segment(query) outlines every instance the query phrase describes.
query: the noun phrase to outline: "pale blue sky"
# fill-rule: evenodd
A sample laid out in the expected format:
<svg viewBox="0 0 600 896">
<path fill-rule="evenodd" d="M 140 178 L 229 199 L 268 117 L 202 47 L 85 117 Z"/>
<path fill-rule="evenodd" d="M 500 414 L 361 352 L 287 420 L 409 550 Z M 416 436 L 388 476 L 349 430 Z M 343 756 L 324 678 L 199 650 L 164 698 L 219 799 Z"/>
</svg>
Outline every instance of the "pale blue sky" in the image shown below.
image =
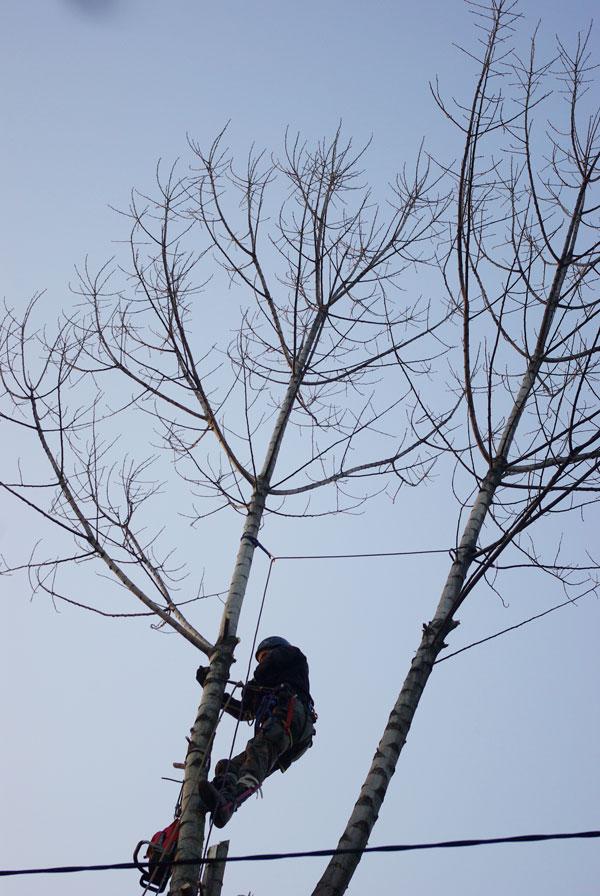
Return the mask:
<svg viewBox="0 0 600 896">
<path fill-rule="evenodd" d="M 472 20 L 459 0 L 254 2 L 171 0 L 34 0 L 3 4 L 0 33 L 3 216 L 0 225 L 1 294 L 7 303 L 21 308 L 35 290 L 45 289 L 48 320 L 72 301 L 67 285 L 86 254 L 96 265 L 115 252 L 128 229 L 108 206 L 124 207 L 132 187 L 150 188 L 157 160 L 187 159 L 186 133 L 206 144 L 228 120 L 231 146 L 243 156 L 251 143 L 279 150 L 286 125 L 312 139 L 332 133 L 339 123 L 360 142 L 374 137 L 365 164 L 368 178 L 379 190 L 425 139 L 432 150 L 451 156 L 456 138 L 433 105 L 426 82 L 438 74 L 449 95 L 467 90 L 472 67 L 451 45 L 472 42 Z M 183 754 L 198 695 L 193 673 L 199 659 L 186 643 L 150 630 L 147 621 L 106 621 L 66 607 L 58 614 L 40 598 L 31 603 L 25 579 L 0 579 L 5 614 L 2 682 L 5 722 L 3 742 L 2 866 L 127 861 L 135 843 L 169 822 L 176 786 L 159 780 Z M 375 844 L 598 827 L 598 602 L 593 598 L 440 666 L 432 678 L 371 842 Z M 431 617 L 448 566 L 443 557 L 276 565 L 262 629 L 295 639 L 309 656 L 320 718 L 315 748 L 287 774 L 268 781 L 264 801 L 251 801 L 225 831 L 234 854 L 335 846 L 420 636 L 420 624 Z M 547 896 L 596 893 L 600 869 L 597 845 L 573 842 L 365 858 L 349 893 L 467 896 L 537 893 Z M 263 539 L 278 554 L 449 547 L 454 540 L 456 511 L 441 480 L 426 498 L 409 491 L 395 505 L 378 500 L 365 516 L 306 524 L 269 521 Z M 504 587 L 508 610 L 487 592 L 466 604 L 452 645 L 458 647 L 561 601 L 561 592 L 534 576 L 513 577 Z M 301 862 L 231 867 L 223 896 L 306 894 L 321 873 L 319 859 Z M 173 521 L 183 550 L 204 569 L 208 592 L 226 587 L 241 523 L 235 518 L 192 533 Z M 93 876 L 2 881 L 5 896 L 25 896 L 42 885 L 46 894 L 132 894 L 138 886 L 133 872 Z M 556 31 L 566 40 L 590 23 L 596 3 L 524 2 L 524 39 L 542 17 L 540 45 L 549 47 Z M 22 558 L 45 530 L 2 496 L 1 553 Z M 267 565 L 258 556 L 244 613 L 239 673 L 244 669 Z M 104 581 L 80 577 L 81 598 L 102 606 Z M 195 620 L 207 633 L 221 606 L 217 604 Z M 225 721 L 219 748 L 226 750 L 234 727 Z M 161 707 L 157 724 L 148 720 L 155 704 Z M 3 457 L 21 449 L 4 445 Z"/>
</svg>

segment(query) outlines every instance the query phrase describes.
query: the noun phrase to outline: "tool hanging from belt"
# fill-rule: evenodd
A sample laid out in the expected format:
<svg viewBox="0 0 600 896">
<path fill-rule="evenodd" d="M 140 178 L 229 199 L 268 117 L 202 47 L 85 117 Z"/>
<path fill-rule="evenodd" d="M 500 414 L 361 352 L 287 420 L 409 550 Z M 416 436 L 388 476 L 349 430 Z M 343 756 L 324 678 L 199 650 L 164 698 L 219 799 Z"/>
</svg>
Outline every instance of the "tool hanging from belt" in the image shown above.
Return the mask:
<svg viewBox="0 0 600 896">
<path fill-rule="evenodd" d="M 133 861 L 141 872 L 140 883 L 145 892 L 161 893 L 165 889 L 172 872 L 172 866 L 177 849 L 180 821 L 177 817 L 168 827 L 154 834 L 150 841 L 141 841 L 137 844 L 133 857 Z M 148 847 L 144 856 L 147 860 L 147 869 L 139 859 L 139 851 L 144 845 Z"/>
</svg>

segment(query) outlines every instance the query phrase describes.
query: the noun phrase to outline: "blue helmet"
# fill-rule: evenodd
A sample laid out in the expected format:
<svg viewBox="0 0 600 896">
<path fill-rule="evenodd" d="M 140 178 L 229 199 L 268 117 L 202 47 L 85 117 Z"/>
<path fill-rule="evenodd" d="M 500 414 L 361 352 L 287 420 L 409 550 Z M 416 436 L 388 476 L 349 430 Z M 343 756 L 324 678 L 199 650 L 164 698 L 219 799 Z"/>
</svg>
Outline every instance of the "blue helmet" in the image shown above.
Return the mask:
<svg viewBox="0 0 600 896">
<path fill-rule="evenodd" d="M 277 636 L 271 636 L 262 640 L 256 648 L 255 657 L 258 661 L 258 656 L 262 651 L 269 650 L 277 647 L 290 646 L 290 643 L 285 638 Z"/>
</svg>

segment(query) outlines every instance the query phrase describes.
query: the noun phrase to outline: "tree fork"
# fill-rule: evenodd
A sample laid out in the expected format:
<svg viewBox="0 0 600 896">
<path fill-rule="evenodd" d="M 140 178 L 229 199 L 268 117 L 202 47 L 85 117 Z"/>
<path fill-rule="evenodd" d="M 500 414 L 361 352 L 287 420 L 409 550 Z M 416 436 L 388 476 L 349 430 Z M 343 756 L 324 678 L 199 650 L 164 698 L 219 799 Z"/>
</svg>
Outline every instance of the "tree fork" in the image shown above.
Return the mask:
<svg viewBox="0 0 600 896">
<path fill-rule="evenodd" d="M 262 471 L 256 480 L 239 546 L 226 604 L 223 612 L 219 637 L 210 658 L 209 668 L 195 722 L 192 728 L 185 765 L 180 832 L 176 860 L 184 860 L 192 864 L 176 865 L 172 878 L 169 896 L 197 896 L 204 837 L 205 813 L 197 788 L 208 770 L 212 742 L 217 725 L 236 644 L 238 624 L 270 483 L 291 412 L 298 393 L 307 364 L 322 326 L 324 312 L 318 311 L 298 360 L 298 369 L 292 373 L 268 446 Z"/>
</svg>

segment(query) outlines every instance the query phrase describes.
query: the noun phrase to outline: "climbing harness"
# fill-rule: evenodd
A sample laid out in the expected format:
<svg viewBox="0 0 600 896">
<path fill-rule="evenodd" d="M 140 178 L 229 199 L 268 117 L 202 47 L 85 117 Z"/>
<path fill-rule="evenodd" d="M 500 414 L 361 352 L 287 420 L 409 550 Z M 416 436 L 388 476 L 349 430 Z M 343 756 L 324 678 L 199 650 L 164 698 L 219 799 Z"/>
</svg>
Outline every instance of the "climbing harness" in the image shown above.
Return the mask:
<svg viewBox="0 0 600 896">
<path fill-rule="evenodd" d="M 278 703 L 277 695 L 270 689 L 261 700 L 256 711 L 254 722 L 254 731 L 256 735 L 272 716 Z"/>
</svg>

